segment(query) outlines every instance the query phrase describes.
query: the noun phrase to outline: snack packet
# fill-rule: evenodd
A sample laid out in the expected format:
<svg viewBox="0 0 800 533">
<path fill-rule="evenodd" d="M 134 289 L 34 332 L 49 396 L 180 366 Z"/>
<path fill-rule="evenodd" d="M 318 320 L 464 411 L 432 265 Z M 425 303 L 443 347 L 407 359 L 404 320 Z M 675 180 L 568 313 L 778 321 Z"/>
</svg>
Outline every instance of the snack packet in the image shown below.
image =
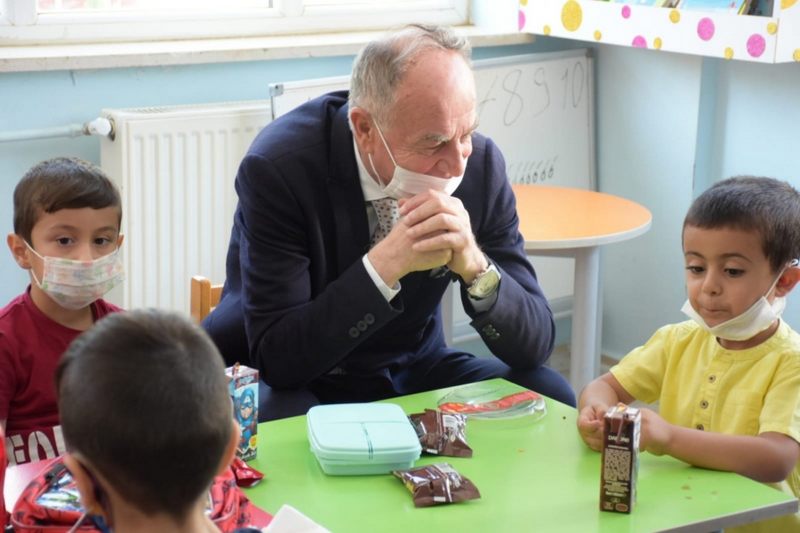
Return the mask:
<svg viewBox="0 0 800 533">
<path fill-rule="evenodd" d="M 440 455 L 458 457 L 472 457 L 473 451 L 467 443 L 465 434 L 466 424 L 466 417 L 460 414 L 447 413 L 427 408 L 424 413 L 416 413 L 408 416 L 418 436 L 423 452 L 434 455 Z"/>
<path fill-rule="evenodd" d="M 462 414 L 469 419 L 478 419 L 495 420 L 517 418 L 522 418 L 528 421 L 537 421 L 546 415 L 546 406 L 544 398 L 536 392 L 529 390 L 520 390 L 517 386 L 510 383 L 479 382 L 455 388 L 439 400 L 438 407 L 442 412 Z"/>
<path fill-rule="evenodd" d="M 462 476 L 447 463 L 439 463 L 410 469 L 393 471 L 394 475 L 403 481 L 412 494 L 415 507 L 426 507 L 439 504 L 460 502 L 480 498 L 480 494 L 476 486 L 467 478 Z"/>
</svg>

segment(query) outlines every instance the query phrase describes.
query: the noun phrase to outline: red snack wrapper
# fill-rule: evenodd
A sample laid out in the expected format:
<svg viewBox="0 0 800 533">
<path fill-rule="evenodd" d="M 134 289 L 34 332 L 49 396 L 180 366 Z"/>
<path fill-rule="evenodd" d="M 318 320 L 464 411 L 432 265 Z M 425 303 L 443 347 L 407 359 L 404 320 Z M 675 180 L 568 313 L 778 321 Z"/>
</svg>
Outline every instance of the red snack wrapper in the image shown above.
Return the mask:
<svg viewBox="0 0 800 533">
<path fill-rule="evenodd" d="M 497 400 L 481 403 L 473 403 L 449 402 L 440 404 L 439 407 L 442 411 L 455 413 L 470 414 L 499 411 L 506 410 L 524 403 L 529 403 L 540 400 L 541 396 L 533 391 L 527 390 L 505 396 Z"/>
<path fill-rule="evenodd" d="M 257 484 L 264 476 L 264 474 L 250 466 L 238 457 L 234 457 L 231 465 L 236 481 L 237 486 L 242 487 L 251 487 Z"/>
</svg>

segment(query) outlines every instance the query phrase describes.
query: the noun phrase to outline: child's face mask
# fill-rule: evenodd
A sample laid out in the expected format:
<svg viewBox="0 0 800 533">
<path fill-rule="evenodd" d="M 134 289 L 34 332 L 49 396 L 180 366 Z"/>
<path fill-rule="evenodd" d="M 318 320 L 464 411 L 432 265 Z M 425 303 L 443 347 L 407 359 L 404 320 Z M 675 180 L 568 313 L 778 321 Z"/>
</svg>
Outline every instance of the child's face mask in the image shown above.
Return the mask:
<svg viewBox="0 0 800 533">
<path fill-rule="evenodd" d="M 384 194 L 391 198 L 399 199 L 412 197 L 430 190 L 439 191 L 451 195 L 460 184 L 464 175 L 448 178 L 443 178 L 415 172 L 402 167 L 397 164 L 379 127 L 375 124 L 376 129 L 383 144 L 391 160 L 395 167 L 392 178 L 388 184 L 383 189 Z M 373 172 L 380 178 L 374 165 L 371 154 L 367 154 Z"/>
<path fill-rule="evenodd" d="M 771 305 L 766 296 L 772 291 L 785 270 L 785 267 L 775 279 L 765 295 L 761 296 L 753 305 L 741 314 L 715 326 L 709 326 L 702 317 L 692 306 L 688 298 L 684 304 L 681 311 L 714 336 L 722 339 L 734 341 L 742 341 L 747 340 L 767 329 L 781 316 L 786 304 L 784 297 L 775 297 Z M 797 260 L 793 260 L 786 268 L 797 266 Z"/>
<path fill-rule="evenodd" d="M 37 252 L 26 242 L 27 247 L 44 262 L 42 280 L 37 279 L 33 269 L 31 269 L 32 276 L 38 287 L 62 307 L 72 310 L 82 309 L 100 298 L 124 279 L 124 272 L 118 248 L 109 254 L 91 261 L 81 261 L 49 256 L 42 256 Z"/>
</svg>

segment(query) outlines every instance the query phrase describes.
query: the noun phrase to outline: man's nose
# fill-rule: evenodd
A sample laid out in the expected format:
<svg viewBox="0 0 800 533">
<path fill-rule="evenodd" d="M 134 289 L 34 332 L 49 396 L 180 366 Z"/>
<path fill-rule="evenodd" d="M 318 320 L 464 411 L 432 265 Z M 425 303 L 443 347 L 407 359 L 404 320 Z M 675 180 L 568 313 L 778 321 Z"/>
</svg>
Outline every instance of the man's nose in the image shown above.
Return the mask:
<svg viewBox="0 0 800 533">
<path fill-rule="evenodd" d="M 442 175 L 449 177 L 456 177 L 461 176 L 464 172 L 469 155 L 471 154 L 472 148 L 470 143 L 453 142 L 448 144 L 448 149 L 439 162 L 437 168 Z"/>
</svg>

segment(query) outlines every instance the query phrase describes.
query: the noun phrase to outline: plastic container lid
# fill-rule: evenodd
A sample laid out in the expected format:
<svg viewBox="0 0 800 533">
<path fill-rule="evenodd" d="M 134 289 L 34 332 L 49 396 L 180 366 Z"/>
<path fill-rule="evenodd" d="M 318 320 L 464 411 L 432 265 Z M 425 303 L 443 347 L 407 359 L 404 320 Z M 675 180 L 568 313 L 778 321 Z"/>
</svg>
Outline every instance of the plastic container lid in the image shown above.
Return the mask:
<svg viewBox="0 0 800 533">
<path fill-rule="evenodd" d="M 391 470 L 410 468 L 421 453 L 421 446 L 415 431 L 403 410 L 396 404 L 358 403 L 313 406 L 307 413 L 308 435 L 311 449 L 325 473 L 335 475 L 388 474 Z"/>
<path fill-rule="evenodd" d="M 471 419 L 505 419 L 523 417 L 531 417 L 526 420 L 537 420 L 546 415 L 546 407 L 544 398 L 536 392 L 521 388 L 510 383 L 496 382 L 480 382 L 456 388 L 441 398 L 438 403 L 439 409 L 445 412 L 462 414 Z"/>
</svg>

